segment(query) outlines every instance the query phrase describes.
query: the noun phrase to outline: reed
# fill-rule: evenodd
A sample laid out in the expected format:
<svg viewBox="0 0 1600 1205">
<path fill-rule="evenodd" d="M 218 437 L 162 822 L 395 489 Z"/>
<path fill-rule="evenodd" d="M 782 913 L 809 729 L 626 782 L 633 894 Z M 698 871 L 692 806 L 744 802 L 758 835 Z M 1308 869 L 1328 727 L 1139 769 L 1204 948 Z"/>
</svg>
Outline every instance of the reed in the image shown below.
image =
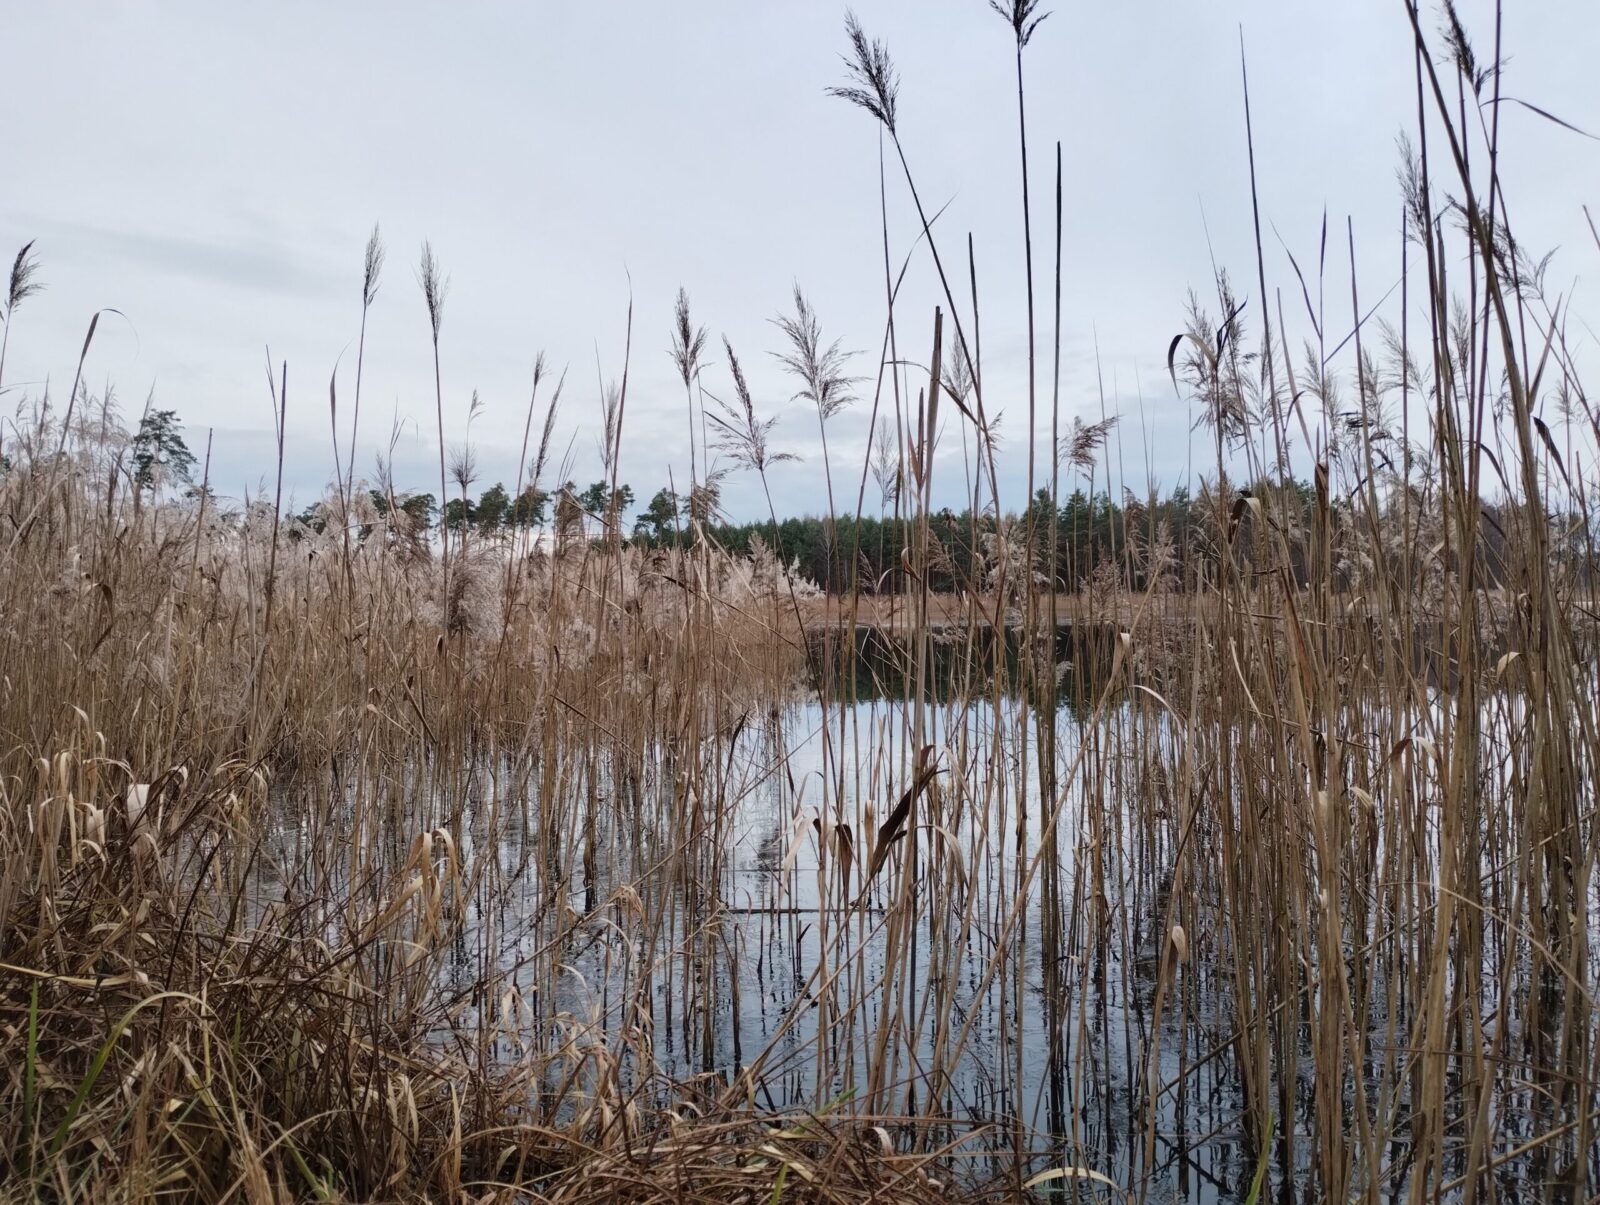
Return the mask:
<svg viewBox="0 0 1600 1205">
<path fill-rule="evenodd" d="M 1112 462 L 1118 415 L 1062 408 L 1063 164 L 1057 144 L 1049 464 L 1034 465 L 1039 387 L 1022 53 L 1043 17 L 1036 4 L 996 5 L 1016 40 L 1029 322 L 1030 475 L 1024 509 L 1003 504 L 984 385 L 976 253 L 960 311 L 941 262 L 937 306 L 900 295 L 884 198 L 885 315 L 855 513 L 836 511 L 827 464 L 826 583 L 806 581 L 767 474 L 792 454 L 727 339 L 717 366 L 680 290 L 667 332 L 689 412 L 690 487 L 656 537 L 625 538 L 620 498 L 634 317 L 619 385 L 600 382 L 594 421 L 609 502 L 557 490 L 553 535 L 467 524 L 477 470 L 469 414 L 451 474 L 438 349 L 445 280 L 427 246 L 420 273 L 434 358 L 442 507 L 460 505 L 457 534 L 389 476 L 357 477 L 361 342 L 346 455 L 314 521 L 281 513 L 289 367 L 268 364 L 279 457 L 273 495 L 233 509 L 183 481 L 82 384 L 93 324 L 66 408 L 25 397 L 0 470 L 0 1174 L 6 1197 L 31 1200 L 924 1201 L 935 1199 L 1579 1200 L 1600 1177 L 1600 1034 L 1596 1034 L 1597 519 L 1591 505 L 1600 423 L 1568 335 L 1570 302 L 1512 231 L 1500 170 L 1500 45 L 1481 58 L 1452 7 L 1439 34 L 1407 0 L 1416 60 L 1416 138 L 1401 151 L 1400 307 L 1373 307 L 1349 223 L 1279 295 L 1258 238 L 1253 297 L 1219 270 L 1169 346 L 1172 388 L 1204 426 L 1212 464 L 1182 507 L 1135 490 Z M 798 289 L 776 350 L 824 439 L 858 383 Z M 844 99 L 868 111 L 893 147 L 913 121 L 888 52 L 851 18 Z M 512 506 L 543 509 L 565 379 L 536 357 Z M 754 472 L 768 507 L 749 543 L 717 514 L 721 482 Z M 966 449 L 968 514 L 935 510 L 941 437 Z M 15 259 L 0 351 L 37 272 L 30 244 Z M 364 259 L 361 331 L 375 305 L 384 249 L 375 228 Z M 879 484 L 878 574 L 862 524 L 867 475 Z M 910 255 L 939 254 L 919 201 Z M 330 384 L 331 440 L 345 442 Z"/>
</svg>

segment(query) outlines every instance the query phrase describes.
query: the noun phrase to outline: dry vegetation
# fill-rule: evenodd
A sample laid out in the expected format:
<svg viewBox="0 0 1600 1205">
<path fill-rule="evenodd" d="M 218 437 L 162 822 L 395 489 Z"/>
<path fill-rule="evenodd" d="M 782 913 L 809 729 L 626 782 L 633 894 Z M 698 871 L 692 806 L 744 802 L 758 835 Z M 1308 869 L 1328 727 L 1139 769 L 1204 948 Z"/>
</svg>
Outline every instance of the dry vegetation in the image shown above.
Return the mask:
<svg viewBox="0 0 1600 1205">
<path fill-rule="evenodd" d="M 681 548 L 629 548 L 606 513 L 595 537 L 563 498 L 551 541 L 427 532 L 383 479 L 379 506 L 345 461 L 318 532 L 283 519 L 281 497 L 231 511 L 163 484 L 104 397 L 74 383 L 66 406 L 26 399 L 0 453 L 0 1174 L 8 1197 L 51 1200 L 917 1201 L 1055 1194 L 1091 1201 L 1278 1193 L 1283 1200 L 1580 1200 L 1597 1178 L 1595 717 L 1591 488 L 1600 416 L 1578 379 L 1561 300 L 1512 237 L 1494 172 L 1499 88 L 1449 14 L 1441 53 L 1417 26 L 1426 137 L 1405 160 L 1404 317 L 1381 332 L 1350 282 L 1346 319 L 1306 308 L 1311 341 L 1294 349 L 1278 310 L 1252 340 L 1225 277 L 1172 348 L 1173 382 L 1204 412 L 1217 457 L 1203 500 L 1213 518 L 1176 581 L 1166 536 L 1124 511 L 1149 590 L 1129 597 L 1116 575 L 1064 598 L 1032 572 L 1051 521 L 1005 518 L 968 308 L 949 289 L 930 325 L 885 287 L 902 346 L 914 325 L 931 336 L 931 377 L 883 367 L 872 397 L 886 502 L 916 532 L 901 561 L 922 590 L 894 598 L 814 597 L 769 557 L 734 558 L 705 537 L 720 479 L 708 452 L 764 478 L 773 434 L 737 372 L 706 442 L 704 338 L 682 298 L 673 335 L 698 457 Z M 971 442 L 976 514 L 995 524 L 983 578 L 958 596 L 930 596 L 931 433 L 944 425 Z M 823 429 L 856 388 L 799 294 L 783 354 Z M 882 124 L 914 195 L 889 53 L 852 23 L 846 99 Z M 1110 425 L 1057 427 L 1057 447 L 1030 448 L 1030 493 L 1094 474 Z M 1059 661 L 1047 642 L 986 639 L 995 623 L 1043 631 L 1066 613 L 1115 638 Z M 823 640 L 856 621 L 890 635 L 875 690 Z M 1229 482 L 1282 479 L 1291 462 L 1312 466 L 1314 506 Z M 612 484 L 627 425 L 625 383 L 598 420 Z M 551 421 L 529 408 L 526 484 L 546 477 Z M 6 339 L 35 282 L 27 248 L 12 271 Z M 436 347 L 445 292 L 431 250 L 421 273 Z M 1018 76 L 1042 10 L 1013 0 Z M 778 813 L 753 880 L 747 810 Z M 790 712 L 807 699 L 814 768 L 800 769 Z M 366 259 L 363 328 L 384 258 L 376 234 Z M 841 509 L 861 508 L 854 482 L 827 482 Z M 1048 376 L 1030 346 L 1030 414 Z"/>
</svg>

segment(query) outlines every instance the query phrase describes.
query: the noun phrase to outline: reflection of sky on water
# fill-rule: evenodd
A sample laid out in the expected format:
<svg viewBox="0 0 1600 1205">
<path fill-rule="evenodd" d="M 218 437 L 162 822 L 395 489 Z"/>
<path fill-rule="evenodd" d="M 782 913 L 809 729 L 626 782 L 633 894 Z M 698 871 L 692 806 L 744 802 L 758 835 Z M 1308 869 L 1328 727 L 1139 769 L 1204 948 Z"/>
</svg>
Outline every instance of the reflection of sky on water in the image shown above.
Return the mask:
<svg viewBox="0 0 1600 1205">
<path fill-rule="evenodd" d="M 1007 1153 L 1018 1124 L 1039 1168 L 1060 1160 L 1100 1170 L 1125 1185 L 1151 1175 L 1152 1199 L 1235 1200 L 1254 1167 L 1243 1129 L 1241 1088 L 1230 1056 L 1233 988 L 1215 878 L 1196 884 L 1182 997 L 1166 996 L 1160 1026 L 1151 1020 L 1169 911 L 1179 737 L 1164 710 L 1139 693 L 1123 696 L 1097 720 L 1075 700 L 1042 729 L 1020 696 L 973 703 L 874 698 L 846 706 L 799 702 L 771 718 L 751 717 L 732 744 L 705 747 L 725 812 L 719 910 L 664 885 L 661 855 L 684 838 L 658 823 L 670 810 L 671 757 L 656 750 L 632 796 L 599 768 L 596 867 L 588 878 L 571 852 L 582 833 L 542 834 L 502 797 L 494 889 L 479 893 L 438 987 L 469 996 L 488 962 L 526 1006 L 526 1017 L 491 1004 L 498 1057 L 548 1056 L 576 1034 L 621 1053 L 624 1081 L 639 1086 L 712 1075 L 720 1082 L 759 1064 L 753 1099 L 766 1107 L 941 1113 L 960 1126 L 991 1125 L 975 1146 Z M 926 744 L 938 771 L 876 880 L 864 884 L 874 842 Z M 1485 800 L 1499 797 L 1514 769 L 1518 699 L 1496 698 L 1480 724 L 1496 748 L 1482 768 Z M 1379 709 L 1353 709 L 1340 721 L 1383 757 L 1381 732 L 1434 740 L 1442 698 L 1402 726 Z M 461 834 L 465 862 L 485 852 L 488 797 L 533 777 L 486 776 Z M 1313 1134 L 1313 1063 L 1301 1032 L 1292 1127 L 1303 1138 Z M 1041 799 L 1038 740 L 1053 730 L 1061 794 Z M 297 865 L 317 844 L 289 827 L 282 832 L 286 865 Z M 1427 867 L 1436 859 L 1436 818 L 1427 812 L 1416 835 Z M 894 907 L 903 861 L 915 853 L 909 909 Z M 650 1042 L 641 1044 L 633 1001 L 645 979 Z M 903 919 L 895 979 L 884 988 L 894 921 Z M 554 879 L 535 851 L 555 846 L 569 855 Z M 948 1025 L 943 1078 L 933 1075 L 939 1021 Z M 1054 971 L 1047 962 L 1047 915 L 1061 928 Z M 868 1068 L 880 1060 L 894 1070 L 875 1098 Z M 483 1016 L 480 1003 L 461 1004 L 453 1032 Z M 1388 1025 L 1378 990 L 1369 1021 L 1376 1036 Z M 1054 863 L 1039 854 L 1052 818 L 1058 842 Z M 622 798 L 640 799 L 637 825 L 615 809 Z M 1495 992 L 1494 943 L 1488 945 L 1484 991 Z M 1425 758 L 1412 789 L 1424 799 L 1430 789 Z M 1155 1104 L 1148 1108 L 1151 1050 L 1157 1050 Z M 640 940 L 650 920 L 663 922 L 653 948 Z M 1225 751 L 1262 738 L 1235 733 Z M 1312 1151 L 1304 1140 L 1296 1147 L 1302 1171 Z"/>
</svg>

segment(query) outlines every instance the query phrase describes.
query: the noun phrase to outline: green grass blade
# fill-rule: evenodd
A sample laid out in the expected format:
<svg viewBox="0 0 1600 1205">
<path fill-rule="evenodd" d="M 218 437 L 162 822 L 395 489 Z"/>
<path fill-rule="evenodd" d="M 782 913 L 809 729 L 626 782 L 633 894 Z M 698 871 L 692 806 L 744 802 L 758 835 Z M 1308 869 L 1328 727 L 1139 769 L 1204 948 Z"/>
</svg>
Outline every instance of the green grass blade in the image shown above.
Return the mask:
<svg viewBox="0 0 1600 1205">
<path fill-rule="evenodd" d="M 53 1159 L 60 1153 L 70 1130 L 121 1037 L 137 1014 L 150 1005 L 174 998 L 190 1000 L 197 1004 L 202 1003 L 196 998 L 184 992 L 167 991 L 155 994 L 137 1003 L 123 1015 L 97 1053 L 76 1092 L 66 1114 L 55 1130 L 50 1143 L 49 1157 Z"/>
</svg>

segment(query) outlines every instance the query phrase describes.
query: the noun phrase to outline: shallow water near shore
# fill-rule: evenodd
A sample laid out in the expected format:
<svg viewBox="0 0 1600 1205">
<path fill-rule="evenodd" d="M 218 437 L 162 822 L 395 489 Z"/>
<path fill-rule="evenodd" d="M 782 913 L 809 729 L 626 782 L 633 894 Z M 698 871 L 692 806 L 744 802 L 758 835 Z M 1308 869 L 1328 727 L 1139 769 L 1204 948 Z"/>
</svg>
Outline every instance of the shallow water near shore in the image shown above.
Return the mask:
<svg viewBox="0 0 1600 1205">
<path fill-rule="evenodd" d="M 1290 1006 L 1299 1018 L 1273 1030 L 1267 1092 L 1288 1108 L 1255 1133 L 1239 1059 L 1242 1032 L 1233 917 L 1224 865 L 1173 890 L 1178 843 L 1220 837 L 1185 813 L 1176 787 L 1188 738 L 1140 694 L 1095 708 L 1096 684 L 1065 668 L 1057 711 L 1042 725 L 1024 698 L 870 697 L 883 673 L 850 679 L 851 703 L 800 695 L 751 712 L 699 748 L 650 748 L 637 769 L 580 756 L 564 766 L 568 819 L 550 827 L 536 798 L 540 767 L 488 761 L 454 812 L 434 814 L 461 864 L 487 863 L 425 990 L 439 999 L 437 1039 L 506 1066 L 534 1066 L 532 1106 L 579 1110 L 605 1077 L 620 1099 L 679 1108 L 731 1093 L 762 1109 L 938 1120 L 941 1132 L 977 1176 L 1020 1176 L 1063 1165 L 1088 1170 L 1155 1200 L 1241 1200 L 1266 1153 L 1280 1201 L 1303 1199 L 1318 1131 L 1314 1014 L 1326 991 L 1312 966 Z M 1386 946 L 1359 948 L 1353 923 L 1342 955 L 1370 1040 L 1345 1096 L 1385 1093 L 1405 1101 L 1416 947 L 1394 937 L 1416 923 L 1428 882 L 1386 900 L 1376 885 L 1345 879 L 1350 908 L 1388 913 Z M 1537 1132 L 1533 1086 L 1496 1088 L 1496 1181 L 1505 1200 L 1538 1200 L 1548 1167 L 1515 1150 L 1518 1134 Z M 1489 919 L 1480 964 L 1458 967 L 1488 1008 L 1503 991 L 1532 991 L 1519 935 Z M 1376 866 L 1389 859 L 1390 830 L 1370 808 L 1349 821 Z M 316 839 L 290 826 L 279 831 L 280 866 L 312 867 Z M 685 806 L 682 763 L 696 757 L 715 807 Z M 1512 699 L 1486 709 L 1482 730 L 1508 750 Z M 1408 1147 L 1397 1130 L 1386 1194 L 1407 1184 Z M 1438 852 L 1423 816 L 1411 856 L 1436 875 Z M 1055 794 L 1041 790 L 1040 739 L 1053 740 Z M 1514 889 L 1513 870 L 1484 861 L 1491 895 Z M 1358 717 L 1373 732 L 1396 720 L 1376 709 Z M 1591 892 L 1585 906 L 1591 941 L 1600 910 Z M 1101 1182 L 1065 1181 L 1093 1200 Z"/>
</svg>

